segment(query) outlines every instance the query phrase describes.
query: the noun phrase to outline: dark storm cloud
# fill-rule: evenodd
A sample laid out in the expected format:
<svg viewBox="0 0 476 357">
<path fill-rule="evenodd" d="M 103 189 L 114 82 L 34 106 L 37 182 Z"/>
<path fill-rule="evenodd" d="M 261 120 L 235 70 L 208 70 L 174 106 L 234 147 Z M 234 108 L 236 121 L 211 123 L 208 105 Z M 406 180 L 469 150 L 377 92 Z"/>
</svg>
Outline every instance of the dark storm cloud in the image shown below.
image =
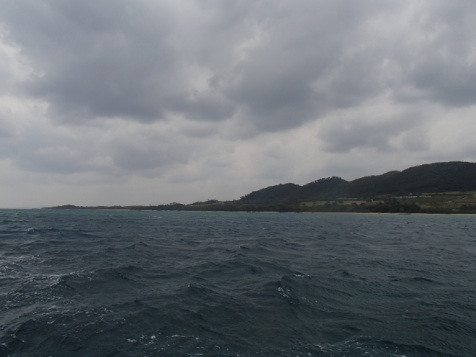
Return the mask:
<svg viewBox="0 0 476 357">
<path fill-rule="evenodd" d="M 152 5 L 148 2 L 142 1 L 131 3 L 122 1 L 84 2 L 50 2 L 35 2 L 26 3 L 6 2 L 3 20 L 9 25 L 8 37 L 20 46 L 32 65 L 40 73 L 25 84 L 27 92 L 51 103 L 54 111 L 66 121 L 102 116 L 106 117 L 123 116 L 145 121 L 163 118 L 167 112 L 183 112 L 192 117 L 212 119 L 221 119 L 233 112 L 217 95 L 200 93 L 187 86 L 187 73 L 184 69 L 185 65 L 195 60 L 181 57 L 180 43 L 175 43 L 176 30 L 171 11 L 165 6 Z"/>
<path fill-rule="evenodd" d="M 9 28 L 9 36 L 19 45 L 34 67 L 41 73 L 26 84 L 29 92 L 52 103 L 54 109 L 65 116 L 77 114 L 84 117 L 125 115 L 142 118 L 161 117 L 161 107 L 154 104 L 162 98 L 156 97 L 171 79 L 164 75 L 159 81 L 154 78 L 159 67 L 162 73 L 166 73 L 174 66 L 171 56 L 171 50 L 166 42 L 167 17 L 164 12 L 152 9 L 143 2 L 135 6 L 129 6 L 124 2 L 103 1 L 99 2 L 32 2 L 7 2 L 4 11 L 12 25 Z"/>
<path fill-rule="evenodd" d="M 348 105 L 369 95 L 375 88 L 367 88 L 359 81 L 368 82 L 372 75 L 368 70 L 365 79 L 356 76 L 348 77 L 348 72 L 362 73 L 358 59 L 347 57 L 347 52 L 353 43 L 357 43 L 360 35 L 358 29 L 366 19 L 365 9 L 348 2 L 337 1 L 328 3 L 318 2 L 305 2 L 305 12 L 300 8 L 281 2 L 279 6 L 269 8 L 268 17 L 264 23 L 261 42 L 250 51 L 249 57 L 239 65 L 237 78 L 228 89 L 229 96 L 241 104 L 260 130 L 277 130 L 297 126 L 305 121 L 317 118 L 331 108 Z M 359 87 L 360 91 L 355 91 L 349 97 L 347 89 Z"/>
<path fill-rule="evenodd" d="M 144 122 L 166 119 L 176 115 L 195 120 L 218 121 L 233 118 L 247 122 L 256 132 L 277 131 L 295 127 L 333 110 L 356 106 L 387 91 L 398 101 L 409 101 L 406 89 L 414 89 L 412 100 L 427 100 L 454 106 L 474 104 L 476 100 L 475 8 L 472 1 L 383 2 L 370 0 L 354 1 L 254 1 L 211 1 L 167 2 L 111 0 L 95 1 L 23 1 L 3 0 L 0 18 L 6 30 L 4 36 L 21 49 L 21 53 L 34 71 L 28 81 L 23 81 L 24 93 L 48 101 L 52 113 L 63 121 L 77 123 L 98 117 L 125 117 Z"/>
</svg>

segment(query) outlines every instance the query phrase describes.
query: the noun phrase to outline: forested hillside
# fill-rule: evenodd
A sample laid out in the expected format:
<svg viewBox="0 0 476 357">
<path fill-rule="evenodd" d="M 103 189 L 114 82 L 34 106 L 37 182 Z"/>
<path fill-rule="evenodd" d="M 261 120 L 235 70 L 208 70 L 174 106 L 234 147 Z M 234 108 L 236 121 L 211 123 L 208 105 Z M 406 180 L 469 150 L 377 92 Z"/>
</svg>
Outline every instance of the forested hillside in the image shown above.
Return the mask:
<svg viewBox="0 0 476 357">
<path fill-rule="evenodd" d="M 402 171 L 392 171 L 384 174 L 364 177 L 351 181 L 347 181 L 339 177 L 333 177 L 320 179 L 302 186 L 291 184 L 282 184 L 265 188 L 251 193 L 241 198 L 238 202 L 247 203 L 268 203 L 274 201 L 293 201 L 334 199 L 343 198 L 369 198 L 381 195 L 391 195 L 396 196 L 426 193 L 435 193 L 453 191 L 476 191 L 476 163 L 464 162 L 445 162 L 439 163 L 427 164 L 409 168 Z"/>
<path fill-rule="evenodd" d="M 238 200 L 229 201 L 209 200 L 190 204 L 172 203 L 163 205 L 151 206 L 78 207 L 70 205 L 59 206 L 54 208 L 70 209 L 87 208 L 118 209 L 200 211 L 254 211 L 301 212 L 347 212 L 412 213 L 420 212 L 431 213 L 467 213 L 476 214 L 476 163 L 464 162 L 445 162 L 415 166 L 402 171 L 391 171 L 380 175 L 368 176 L 350 181 L 337 177 L 322 178 L 304 185 L 289 183 L 272 186 L 249 193 Z"/>
</svg>

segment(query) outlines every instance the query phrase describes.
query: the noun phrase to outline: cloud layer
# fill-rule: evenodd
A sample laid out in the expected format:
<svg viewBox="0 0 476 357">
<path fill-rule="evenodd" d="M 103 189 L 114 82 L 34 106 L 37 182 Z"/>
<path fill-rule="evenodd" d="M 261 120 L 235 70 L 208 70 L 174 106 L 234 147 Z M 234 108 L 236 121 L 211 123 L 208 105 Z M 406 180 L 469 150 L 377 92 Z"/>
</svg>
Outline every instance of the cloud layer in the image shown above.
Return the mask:
<svg viewBox="0 0 476 357">
<path fill-rule="evenodd" d="M 0 160 L 3 206 L 31 206 L 66 203 L 87 204 L 161 203 L 212 198 L 232 199 L 265 185 L 291 181 L 300 183 L 335 174 L 348 179 L 432 161 L 475 160 L 476 48 L 476 5 L 471 0 L 454 2 L 440 0 L 387 2 L 373 0 L 345 1 L 220 1 L 216 0 L 171 2 L 108 0 L 97 2 L 1 0 L 0 27 Z"/>
</svg>

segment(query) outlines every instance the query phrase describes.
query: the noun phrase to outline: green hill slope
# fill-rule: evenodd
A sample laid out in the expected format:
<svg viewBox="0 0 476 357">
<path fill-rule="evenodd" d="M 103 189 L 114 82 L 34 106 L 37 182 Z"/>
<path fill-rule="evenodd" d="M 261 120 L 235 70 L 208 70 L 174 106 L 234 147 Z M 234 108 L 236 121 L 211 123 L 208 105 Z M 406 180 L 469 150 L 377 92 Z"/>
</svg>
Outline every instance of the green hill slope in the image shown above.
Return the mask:
<svg viewBox="0 0 476 357">
<path fill-rule="evenodd" d="M 347 181 L 338 177 L 320 179 L 302 186 L 290 183 L 273 186 L 252 192 L 238 200 L 242 203 L 292 202 L 334 199 L 346 197 L 359 198 L 368 198 L 382 195 L 395 196 L 422 193 L 435 193 L 453 191 L 476 191 L 476 163 L 459 162 L 447 162 L 428 164 L 412 167 L 402 171 L 393 171 L 380 175 L 363 177 L 352 181 Z"/>
</svg>

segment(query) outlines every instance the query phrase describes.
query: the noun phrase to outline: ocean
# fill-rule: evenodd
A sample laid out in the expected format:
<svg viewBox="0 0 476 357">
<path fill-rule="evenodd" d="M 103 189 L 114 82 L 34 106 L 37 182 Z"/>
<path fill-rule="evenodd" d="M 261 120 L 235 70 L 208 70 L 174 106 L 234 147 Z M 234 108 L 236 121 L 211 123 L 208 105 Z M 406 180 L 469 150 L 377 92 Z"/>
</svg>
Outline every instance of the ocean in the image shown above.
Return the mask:
<svg viewBox="0 0 476 357">
<path fill-rule="evenodd" d="M 401 356 L 476 356 L 476 216 L 443 215 L 325 214 L 136 211 L 119 210 L 0 210 L 0 356 Z"/>
</svg>

